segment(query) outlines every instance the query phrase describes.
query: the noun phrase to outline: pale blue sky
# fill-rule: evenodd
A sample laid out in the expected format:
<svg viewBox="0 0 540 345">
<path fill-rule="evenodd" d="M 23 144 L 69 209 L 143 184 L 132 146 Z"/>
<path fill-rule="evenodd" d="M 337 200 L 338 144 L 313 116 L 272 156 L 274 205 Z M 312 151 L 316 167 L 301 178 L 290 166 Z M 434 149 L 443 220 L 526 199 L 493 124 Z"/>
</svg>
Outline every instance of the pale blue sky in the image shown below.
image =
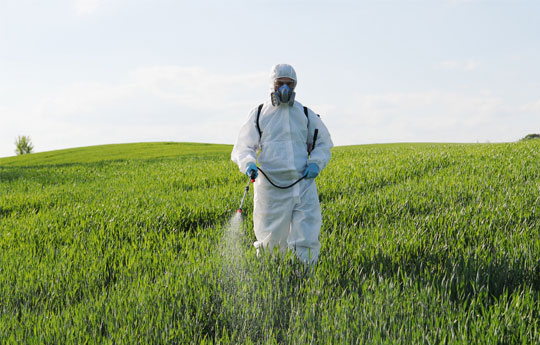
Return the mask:
<svg viewBox="0 0 540 345">
<path fill-rule="evenodd" d="M 188 141 L 232 144 L 250 109 L 264 101 L 269 95 L 269 70 L 274 63 L 290 63 L 295 67 L 298 77 L 297 99 L 322 115 L 336 145 L 394 142 L 496 142 L 517 140 L 527 134 L 540 132 L 540 1 L 433 0 L 429 1 L 276 1 L 54 0 L 0 0 L 0 157 L 13 155 L 15 137 L 24 134 L 32 137 L 37 152 L 56 149 L 110 143 L 149 141 Z"/>
</svg>

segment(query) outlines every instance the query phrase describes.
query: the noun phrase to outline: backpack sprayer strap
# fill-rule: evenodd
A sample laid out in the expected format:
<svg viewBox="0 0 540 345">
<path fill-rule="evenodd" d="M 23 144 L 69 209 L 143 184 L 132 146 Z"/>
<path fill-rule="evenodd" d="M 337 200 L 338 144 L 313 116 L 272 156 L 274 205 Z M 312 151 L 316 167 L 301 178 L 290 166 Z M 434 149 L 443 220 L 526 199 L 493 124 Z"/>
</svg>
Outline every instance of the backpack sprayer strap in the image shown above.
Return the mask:
<svg viewBox="0 0 540 345">
<path fill-rule="evenodd" d="M 260 104 L 258 107 L 258 110 L 256 120 L 256 125 L 259 135 L 259 137 L 262 137 L 262 131 L 261 131 L 259 122 L 260 114 L 264 104 Z"/>
</svg>

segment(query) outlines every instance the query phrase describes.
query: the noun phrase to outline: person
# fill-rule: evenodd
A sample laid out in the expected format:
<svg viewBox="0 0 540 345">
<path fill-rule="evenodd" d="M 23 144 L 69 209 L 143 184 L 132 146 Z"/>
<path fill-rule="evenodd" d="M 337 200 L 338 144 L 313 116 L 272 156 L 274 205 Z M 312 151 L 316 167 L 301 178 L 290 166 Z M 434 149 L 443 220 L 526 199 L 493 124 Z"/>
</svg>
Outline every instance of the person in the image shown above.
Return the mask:
<svg viewBox="0 0 540 345">
<path fill-rule="evenodd" d="M 249 176 L 254 172 L 255 178 L 259 176 L 258 162 L 262 176 L 256 179 L 254 185 L 254 203 L 253 218 L 256 240 L 255 245 L 258 256 L 262 250 L 278 247 L 281 254 L 291 249 L 304 264 L 312 265 L 317 262 L 320 250 L 319 236 L 322 220 L 317 188 L 314 179 L 327 165 L 331 157 L 332 140 L 328 130 L 318 115 L 295 100 L 295 90 L 297 83 L 296 73 L 293 67 L 287 64 L 278 64 L 271 68 L 271 89 L 270 98 L 264 103 L 250 112 L 248 119 L 241 127 L 230 157 L 238 166 L 241 172 Z M 301 178 L 301 180 L 289 188 L 282 189 L 274 186 L 287 187 Z"/>
</svg>

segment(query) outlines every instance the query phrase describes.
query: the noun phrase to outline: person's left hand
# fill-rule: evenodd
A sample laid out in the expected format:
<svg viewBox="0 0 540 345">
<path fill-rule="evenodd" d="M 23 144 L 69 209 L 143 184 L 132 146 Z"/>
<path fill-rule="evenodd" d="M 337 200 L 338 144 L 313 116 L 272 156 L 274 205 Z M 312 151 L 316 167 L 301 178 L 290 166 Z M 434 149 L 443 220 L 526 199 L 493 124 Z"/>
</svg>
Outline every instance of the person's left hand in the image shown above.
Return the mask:
<svg viewBox="0 0 540 345">
<path fill-rule="evenodd" d="M 304 173 L 304 176 L 307 178 L 314 178 L 318 176 L 319 172 L 319 168 L 317 164 L 315 163 L 310 163 L 306 169 Z"/>
</svg>

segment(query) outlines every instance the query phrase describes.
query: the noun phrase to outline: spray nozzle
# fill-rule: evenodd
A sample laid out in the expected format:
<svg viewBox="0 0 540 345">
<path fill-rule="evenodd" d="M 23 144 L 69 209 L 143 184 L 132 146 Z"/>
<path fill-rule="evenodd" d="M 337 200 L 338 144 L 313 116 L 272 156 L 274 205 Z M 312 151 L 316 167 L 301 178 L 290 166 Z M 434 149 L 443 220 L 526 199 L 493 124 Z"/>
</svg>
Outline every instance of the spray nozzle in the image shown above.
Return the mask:
<svg viewBox="0 0 540 345">
<path fill-rule="evenodd" d="M 257 172 L 253 170 L 251 173 L 251 174 L 250 178 L 252 183 L 256 181 L 255 180 Z"/>
</svg>

